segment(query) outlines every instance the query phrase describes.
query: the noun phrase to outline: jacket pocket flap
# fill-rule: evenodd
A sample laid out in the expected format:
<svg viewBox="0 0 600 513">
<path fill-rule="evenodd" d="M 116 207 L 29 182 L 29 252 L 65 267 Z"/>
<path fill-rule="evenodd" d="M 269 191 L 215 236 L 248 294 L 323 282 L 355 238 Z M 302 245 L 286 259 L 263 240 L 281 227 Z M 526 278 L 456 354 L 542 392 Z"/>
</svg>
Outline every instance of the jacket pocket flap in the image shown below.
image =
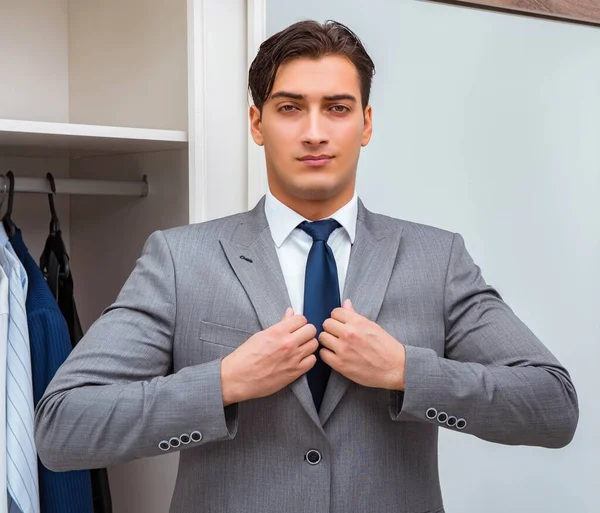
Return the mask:
<svg viewBox="0 0 600 513">
<path fill-rule="evenodd" d="M 252 336 L 254 333 L 239 328 L 213 323 L 206 321 L 200 320 L 200 333 L 199 338 L 202 340 L 230 347 L 238 347 Z"/>
</svg>

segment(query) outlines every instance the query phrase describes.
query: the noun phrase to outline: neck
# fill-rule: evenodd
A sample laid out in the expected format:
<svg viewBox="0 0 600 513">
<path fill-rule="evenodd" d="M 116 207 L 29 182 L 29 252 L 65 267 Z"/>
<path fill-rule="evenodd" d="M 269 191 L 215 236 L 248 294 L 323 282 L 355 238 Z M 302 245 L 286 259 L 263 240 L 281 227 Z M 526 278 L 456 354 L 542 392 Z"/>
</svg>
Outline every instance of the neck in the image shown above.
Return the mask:
<svg viewBox="0 0 600 513">
<path fill-rule="evenodd" d="M 329 217 L 349 202 L 352 198 L 355 190 L 351 189 L 335 196 L 324 200 L 310 200 L 294 197 L 286 194 L 282 194 L 281 191 L 270 189 L 272 195 L 288 207 L 308 220 L 313 221 L 323 219 Z"/>
</svg>

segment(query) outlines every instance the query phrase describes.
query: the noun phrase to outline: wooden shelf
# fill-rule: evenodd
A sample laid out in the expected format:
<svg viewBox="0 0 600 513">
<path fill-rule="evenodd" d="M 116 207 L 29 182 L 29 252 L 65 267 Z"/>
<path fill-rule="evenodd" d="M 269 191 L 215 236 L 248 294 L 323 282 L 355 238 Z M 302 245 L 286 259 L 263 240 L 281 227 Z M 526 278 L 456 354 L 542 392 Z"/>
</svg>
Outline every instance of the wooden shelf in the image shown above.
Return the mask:
<svg viewBox="0 0 600 513">
<path fill-rule="evenodd" d="M 122 154 L 187 148 L 187 131 L 181 131 L 77 124 L 0 119 L 0 155 L 7 156 L 63 157 L 79 157 L 95 155 Z"/>
</svg>

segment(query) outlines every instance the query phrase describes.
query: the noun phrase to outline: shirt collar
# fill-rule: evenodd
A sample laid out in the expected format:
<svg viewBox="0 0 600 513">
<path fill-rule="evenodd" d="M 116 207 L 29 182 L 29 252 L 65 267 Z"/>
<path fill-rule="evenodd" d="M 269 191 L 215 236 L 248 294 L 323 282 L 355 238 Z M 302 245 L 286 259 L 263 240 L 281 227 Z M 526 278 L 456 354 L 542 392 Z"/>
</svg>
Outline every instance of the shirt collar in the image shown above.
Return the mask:
<svg viewBox="0 0 600 513">
<path fill-rule="evenodd" d="M 272 237 L 277 247 L 281 246 L 285 240 L 300 223 L 308 220 L 290 208 L 279 200 L 267 189 L 264 208 L 266 217 L 270 228 Z M 327 218 L 332 218 L 339 222 L 341 226 L 345 229 L 350 238 L 351 243 L 354 243 L 358 210 L 356 191 L 351 200 L 330 216 Z"/>
</svg>

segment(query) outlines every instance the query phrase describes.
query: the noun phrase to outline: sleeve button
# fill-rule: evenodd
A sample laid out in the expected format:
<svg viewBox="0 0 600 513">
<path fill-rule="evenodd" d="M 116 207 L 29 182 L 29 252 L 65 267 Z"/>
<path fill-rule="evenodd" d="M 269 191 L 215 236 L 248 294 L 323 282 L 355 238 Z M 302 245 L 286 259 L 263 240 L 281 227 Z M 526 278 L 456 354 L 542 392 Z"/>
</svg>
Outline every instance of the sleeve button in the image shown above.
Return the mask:
<svg viewBox="0 0 600 513">
<path fill-rule="evenodd" d="M 426 414 L 427 418 L 431 420 L 435 419 L 438 413 L 436 409 L 434 408 L 429 408 L 426 412 Z"/>
</svg>

